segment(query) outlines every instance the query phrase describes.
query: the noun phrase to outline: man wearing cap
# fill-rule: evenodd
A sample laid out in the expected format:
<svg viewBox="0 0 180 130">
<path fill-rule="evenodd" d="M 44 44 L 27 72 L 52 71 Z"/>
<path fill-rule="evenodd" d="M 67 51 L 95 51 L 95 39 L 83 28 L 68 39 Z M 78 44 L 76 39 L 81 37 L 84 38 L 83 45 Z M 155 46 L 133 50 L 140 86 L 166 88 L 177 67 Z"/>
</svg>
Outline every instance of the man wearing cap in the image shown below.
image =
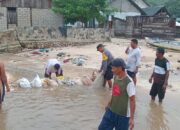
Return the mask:
<svg viewBox="0 0 180 130">
<path fill-rule="evenodd" d="M 47 62 L 45 72 L 45 78 L 50 78 L 51 80 L 51 74 L 54 73 L 56 74 L 56 77 L 63 76 L 63 71 L 58 60 L 56 59 L 49 59 Z"/>
<path fill-rule="evenodd" d="M 168 84 L 169 72 L 170 68 L 170 64 L 168 60 L 164 57 L 165 50 L 162 48 L 157 48 L 156 54 L 155 65 L 154 70 L 149 80 L 149 81 L 151 84 L 153 80 L 153 84 L 152 87 L 150 91 L 150 94 L 153 101 L 154 101 L 156 96 L 158 95 L 159 99 L 159 102 L 162 103 L 162 101 L 164 98 L 166 90 L 166 88 Z"/>
<path fill-rule="evenodd" d="M 140 67 L 141 57 L 141 52 L 138 46 L 138 40 L 136 39 L 132 39 L 131 42 L 131 48 L 128 47 L 125 52 L 127 55 L 128 53 L 127 66 L 128 66 L 127 73 L 133 80 L 136 86 L 137 78 L 136 80 L 136 75 L 138 72 L 138 68 Z"/>
<path fill-rule="evenodd" d="M 97 52 L 98 50 L 101 54 L 102 52 L 102 64 L 99 72 L 103 72 L 102 73 L 104 76 L 104 82 L 103 86 L 105 87 L 106 86 L 106 82 L 108 82 L 109 88 L 112 88 L 112 83 L 111 79 L 113 78 L 112 67 L 111 68 L 111 63 L 113 59 L 113 57 L 110 51 L 103 47 L 105 46 L 103 44 L 99 44 L 97 47 Z"/>
<path fill-rule="evenodd" d="M 130 127 L 130 130 L 132 130 L 134 126 L 134 122 L 135 104 L 135 87 L 134 83 L 130 77 L 126 75 L 125 69 L 127 68 L 125 63 L 123 59 L 119 58 L 117 58 L 112 61 L 112 71 L 115 76 L 114 75 L 114 80 L 111 99 L 106 108 L 106 111 L 100 124 L 98 130 L 113 130 L 114 128 L 117 130 L 128 130 Z"/>
</svg>

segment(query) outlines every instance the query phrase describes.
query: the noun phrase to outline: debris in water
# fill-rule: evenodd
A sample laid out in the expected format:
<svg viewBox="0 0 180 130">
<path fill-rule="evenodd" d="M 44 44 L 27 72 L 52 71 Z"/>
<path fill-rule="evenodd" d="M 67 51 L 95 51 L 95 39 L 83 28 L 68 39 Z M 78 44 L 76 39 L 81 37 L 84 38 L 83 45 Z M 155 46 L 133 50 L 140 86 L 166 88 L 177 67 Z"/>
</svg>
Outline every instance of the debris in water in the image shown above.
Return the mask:
<svg viewBox="0 0 180 130">
<path fill-rule="evenodd" d="M 56 55 L 59 57 L 64 57 L 66 54 L 63 52 L 61 52 Z"/>
</svg>

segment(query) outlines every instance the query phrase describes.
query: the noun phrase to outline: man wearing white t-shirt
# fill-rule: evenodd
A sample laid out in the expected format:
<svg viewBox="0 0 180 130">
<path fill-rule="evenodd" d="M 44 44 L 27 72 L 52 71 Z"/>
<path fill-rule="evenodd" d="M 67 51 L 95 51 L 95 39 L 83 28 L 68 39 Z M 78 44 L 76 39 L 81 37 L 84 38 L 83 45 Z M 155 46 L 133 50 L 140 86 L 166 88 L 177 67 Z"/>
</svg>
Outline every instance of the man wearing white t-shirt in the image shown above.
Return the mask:
<svg viewBox="0 0 180 130">
<path fill-rule="evenodd" d="M 51 74 L 54 73 L 56 74 L 56 77 L 61 76 L 63 76 L 63 71 L 58 60 L 56 59 L 49 59 L 47 62 L 45 70 L 45 76 L 46 78 L 50 78 L 51 80 Z"/>
<path fill-rule="evenodd" d="M 117 58 L 112 61 L 112 71 L 114 75 L 114 80 L 111 99 L 106 108 L 106 111 L 100 124 L 98 130 L 113 130 L 114 128 L 117 130 L 128 130 L 130 127 L 130 130 L 132 130 L 134 126 L 134 122 L 135 104 L 135 87 L 134 83 L 130 77 L 128 76 L 127 75 L 125 71 L 126 67 L 126 65 L 123 59 L 119 58 Z"/>
<path fill-rule="evenodd" d="M 125 52 L 127 54 L 128 54 L 127 64 L 128 70 L 127 68 L 127 73 L 133 80 L 136 86 L 137 78 L 136 80 L 136 75 L 138 72 L 138 68 L 140 67 L 141 57 L 141 52 L 139 47 L 138 46 L 138 40 L 136 39 L 132 39 L 131 42 L 131 48 L 128 47 Z"/>
</svg>

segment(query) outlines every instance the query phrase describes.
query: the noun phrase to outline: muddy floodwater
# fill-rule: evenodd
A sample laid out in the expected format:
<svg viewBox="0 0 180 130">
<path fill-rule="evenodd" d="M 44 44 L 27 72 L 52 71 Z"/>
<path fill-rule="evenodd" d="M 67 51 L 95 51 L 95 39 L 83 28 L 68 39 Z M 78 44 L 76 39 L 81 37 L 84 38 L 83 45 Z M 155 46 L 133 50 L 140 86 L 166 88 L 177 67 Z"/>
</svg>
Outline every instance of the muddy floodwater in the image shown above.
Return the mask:
<svg viewBox="0 0 180 130">
<path fill-rule="evenodd" d="M 99 124 L 104 113 L 104 109 L 111 95 L 111 91 L 107 88 L 99 87 L 100 88 L 94 87 L 76 86 L 72 87 L 62 86 L 61 87 L 41 88 L 26 89 L 18 88 L 12 88 L 11 92 L 6 94 L 5 101 L 1 110 L 0 111 L 0 130 L 97 130 Z M 175 70 L 175 74 L 171 73 L 169 85 L 173 85 L 167 89 L 167 93 L 163 104 L 159 104 L 158 101 L 152 102 L 150 100 L 149 92 L 151 85 L 147 82 L 152 70 L 151 66 L 154 61 L 154 50 L 146 47 L 140 47 L 146 49 L 143 53 L 143 63 L 146 68 L 141 68 L 138 77 L 138 84 L 136 90 L 136 101 L 135 126 L 134 130 L 179 130 L 180 116 L 180 91 L 179 87 L 180 79 L 180 72 Z M 55 57 L 57 52 L 56 50 L 52 56 L 49 52 L 49 57 L 37 56 L 31 57 L 12 55 L 4 56 L 6 55 L 1 55 L 0 59 L 6 63 L 7 71 L 10 75 L 11 83 L 22 77 L 26 77 L 32 79 L 36 72 L 38 72 L 42 78 L 44 70 L 43 68 L 45 61 L 49 58 Z M 62 48 L 66 53 L 71 52 L 71 56 L 75 53 L 81 53 L 88 56 L 89 59 L 83 68 L 68 64 L 63 66 L 66 75 L 74 77 L 77 76 L 81 76 L 92 72 L 92 69 L 100 67 L 101 56 L 96 51 L 96 45 L 89 45 L 89 46 L 74 48 L 74 52 L 71 48 Z M 126 47 L 120 47 L 121 51 L 116 51 L 117 45 L 108 45 L 106 46 L 112 50 L 114 55 L 120 55 L 124 58 L 126 58 L 122 53 Z M 173 53 L 169 53 L 169 55 L 173 55 L 172 61 L 174 68 L 180 66 L 173 58 L 176 60 L 179 54 Z M 147 56 L 145 52 L 149 52 Z M 152 56 L 148 55 L 152 54 Z"/>
<path fill-rule="evenodd" d="M 109 99 L 110 89 L 98 88 L 77 87 L 70 87 L 51 88 L 45 89 L 46 88 L 36 89 L 16 89 L 6 96 L 6 101 L 3 107 L 0 111 L 0 130 L 43 130 L 97 130 L 101 118 L 104 111 L 104 107 Z M 180 104 L 177 98 L 180 94 L 168 94 L 168 97 L 165 102 L 161 105 L 157 103 L 152 103 L 147 96 L 149 92 L 145 89 L 139 87 L 137 91 L 137 108 L 135 118 L 135 130 L 177 130 L 178 124 L 180 121 L 180 109 L 179 111 Z"/>
</svg>

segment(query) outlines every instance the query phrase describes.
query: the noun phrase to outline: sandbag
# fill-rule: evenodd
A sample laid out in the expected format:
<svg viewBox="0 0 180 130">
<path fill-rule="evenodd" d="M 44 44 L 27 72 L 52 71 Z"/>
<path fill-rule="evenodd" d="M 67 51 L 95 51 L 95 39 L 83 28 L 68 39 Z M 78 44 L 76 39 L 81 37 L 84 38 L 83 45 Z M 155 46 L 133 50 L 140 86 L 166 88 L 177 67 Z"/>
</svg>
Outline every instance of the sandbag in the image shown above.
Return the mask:
<svg viewBox="0 0 180 130">
<path fill-rule="evenodd" d="M 40 75 L 36 75 L 36 77 L 32 80 L 31 85 L 33 87 L 38 88 L 42 87 L 42 82 L 39 76 Z"/>
<path fill-rule="evenodd" d="M 31 85 L 29 81 L 27 80 L 29 79 L 23 78 L 21 80 L 20 78 L 17 82 L 17 85 L 22 88 L 31 88 Z"/>
<path fill-rule="evenodd" d="M 57 82 L 57 81 L 50 79 L 46 78 L 48 79 L 43 79 L 42 81 L 43 87 L 58 87 L 59 86 Z"/>
<path fill-rule="evenodd" d="M 87 77 L 89 76 L 84 76 L 81 80 L 83 84 L 83 85 L 87 86 L 91 86 L 92 85 L 92 81 L 91 78 Z"/>
</svg>

